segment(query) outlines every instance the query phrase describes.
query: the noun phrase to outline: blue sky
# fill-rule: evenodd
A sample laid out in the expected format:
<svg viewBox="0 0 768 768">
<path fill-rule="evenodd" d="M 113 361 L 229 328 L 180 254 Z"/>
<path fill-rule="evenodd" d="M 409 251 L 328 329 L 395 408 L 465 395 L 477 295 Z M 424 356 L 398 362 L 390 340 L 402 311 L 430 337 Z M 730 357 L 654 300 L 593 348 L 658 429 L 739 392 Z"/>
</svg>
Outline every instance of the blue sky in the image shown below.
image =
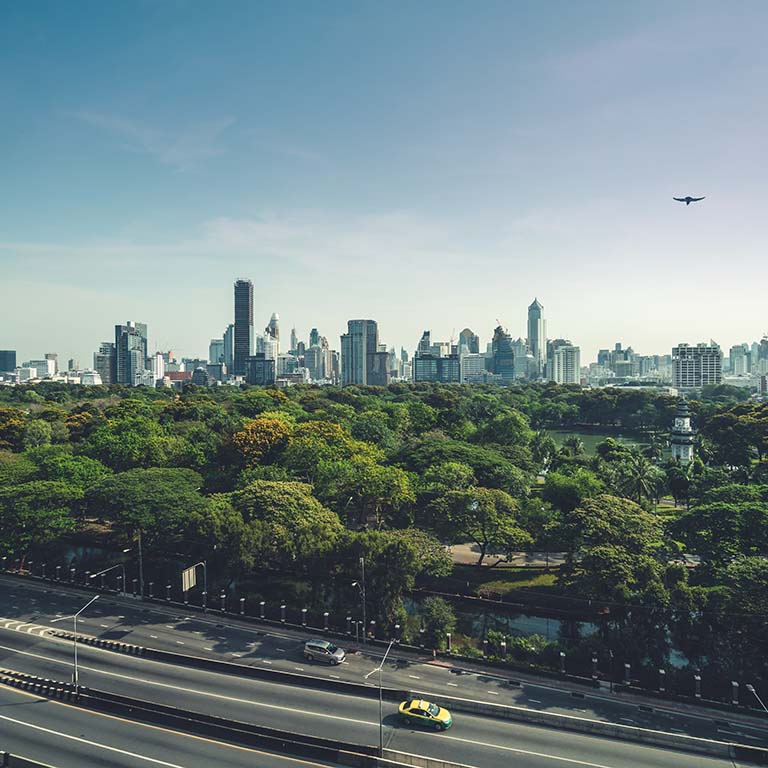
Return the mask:
<svg viewBox="0 0 768 768">
<path fill-rule="evenodd" d="M 767 329 L 765 219 L 768 5 L 761 2 L 490 2 L 215 2 L 164 0 L 50 2 L 11 0 L 0 4 L 0 265 L 0 348 L 16 348 L 23 359 L 54 351 L 86 361 L 115 324 L 130 319 L 149 323 L 150 346 L 196 357 L 232 318 L 232 280 L 248 276 L 254 281 L 257 328 L 279 311 L 285 336 L 293 324 L 304 337 L 314 325 L 336 345 L 349 317 L 377 318 L 383 342 L 413 349 L 425 327 L 444 340 L 469 325 L 487 342 L 497 318 L 515 335 L 525 335 L 525 309 L 535 295 L 544 303 L 549 333 L 581 344 L 583 362 L 618 340 L 643 353 L 668 353 L 673 343 L 715 339 L 725 346 L 757 338 Z M 685 208 L 670 199 L 683 194 L 707 195 L 705 202 Z"/>
</svg>

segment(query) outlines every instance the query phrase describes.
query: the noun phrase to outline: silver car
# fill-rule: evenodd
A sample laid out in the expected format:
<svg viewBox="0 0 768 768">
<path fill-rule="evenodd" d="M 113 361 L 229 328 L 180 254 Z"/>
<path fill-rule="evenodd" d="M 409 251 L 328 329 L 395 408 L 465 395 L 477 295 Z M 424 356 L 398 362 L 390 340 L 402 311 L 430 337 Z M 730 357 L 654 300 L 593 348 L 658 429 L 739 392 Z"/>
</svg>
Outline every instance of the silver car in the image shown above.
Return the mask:
<svg viewBox="0 0 768 768">
<path fill-rule="evenodd" d="M 304 655 L 307 660 L 312 661 L 322 661 L 334 665 L 342 664 L 346 656 L 346 652 L 332 643 L 324 640 L 317 640 L 313 639 L 306 642 L 304 648 Z"/>
</svg>

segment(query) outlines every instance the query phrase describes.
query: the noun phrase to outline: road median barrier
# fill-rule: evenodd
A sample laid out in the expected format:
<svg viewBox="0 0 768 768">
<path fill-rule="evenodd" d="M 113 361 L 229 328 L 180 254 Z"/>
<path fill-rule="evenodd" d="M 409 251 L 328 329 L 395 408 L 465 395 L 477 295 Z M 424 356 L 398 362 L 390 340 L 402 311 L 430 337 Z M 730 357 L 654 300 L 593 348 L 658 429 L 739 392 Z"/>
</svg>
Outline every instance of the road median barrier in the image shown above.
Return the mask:
<svg viewBox="0 0 768 768">
<path fill-rule="evenodd" d="M 379 694 L 378 686 L 310 676 L 202 657 L 183 654 L 140 646 L 130 645 L 108 640 L 102 640 L 98 647 L 103 649 L 165 663 L 188 667 L 225 674 L 256 679 L 284 684 L 332 691 L 353 696 L 363 696 L 369 698 L 378 698 Z M 383 699 L 394 701 L 402 701 L 407 697 L 408 691 L 400 689 L 382 688 Z M 74 633 L 56 630 L 52 635 L 61 639 L 74 640 Z M 78 642 L 86 642 L 82 636 L 77 635 Z"/>
<path fill-rule="evenodd" d="M 546 712 L 519 707 L 471 700 L 434 693 L 410 691 L 411 698 L 422 698 L 438 702 L 453 712 L 462 712 L 533 724 L 554 729 L 563 730 L 646 744 L 729 759 L 733 759 L 736 750 L 747 750 L 754 757 L 741 757 L 768 765 L 768 749 L 754 747 L 672 733 L 560 714 Z M 758 757 L 765 761 L 760 762 Z"/>
</svg>

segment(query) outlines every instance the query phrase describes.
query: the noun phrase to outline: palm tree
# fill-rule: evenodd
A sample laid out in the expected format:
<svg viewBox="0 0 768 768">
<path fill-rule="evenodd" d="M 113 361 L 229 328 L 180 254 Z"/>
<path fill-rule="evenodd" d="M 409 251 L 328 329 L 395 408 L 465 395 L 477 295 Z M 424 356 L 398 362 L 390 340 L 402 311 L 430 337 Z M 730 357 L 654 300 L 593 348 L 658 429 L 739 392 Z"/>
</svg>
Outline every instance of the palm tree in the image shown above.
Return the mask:
<svg viewBox="0 0 768 768">
<path fill-rule="evenodd" d="M 576 457 L 585 453 L 585 447 L 583 442 L 578 435 L 571 435 L 564 440 L 562 445 L 563 449 L 567 449 L 571 456 Z"/>
<path fill-rule="evenodd" d="M 622 470 L 621 491 L 640 504 L 643 497 L 650 499 L 654 495 L 658 481 L 658 474 L 652 463 L 639 452 L 631 451 Z"/>
</svg>

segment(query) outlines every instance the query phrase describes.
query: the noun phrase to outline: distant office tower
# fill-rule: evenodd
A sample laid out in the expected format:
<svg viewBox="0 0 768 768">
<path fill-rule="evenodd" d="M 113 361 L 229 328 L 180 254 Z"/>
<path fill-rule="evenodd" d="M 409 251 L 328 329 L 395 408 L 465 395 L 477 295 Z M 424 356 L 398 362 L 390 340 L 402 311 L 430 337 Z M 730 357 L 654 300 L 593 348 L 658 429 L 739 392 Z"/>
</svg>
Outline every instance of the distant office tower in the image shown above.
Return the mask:
<svg viewBox="0 0 768 768">
<path fill-rule="evenodd" d="M 308 369 L 310 378 L 314 381 L 319 381 L 325 378 L 324 351 L 320 344 L 316 343 L 305 350 L 304 361 L 304 366 Z"/>
<path fill-rule="evenodd" d="M 468 328 L 464 328 L 459 335 L 459 352 L 461 352 L 461 348 L 462 346 L 466 347 L 466 351 L 471 354 L 478 354 L 480 351 L 480 337 Z"/>
<path fill-rule="evenodd" d="M 233 374 L 238 375 L 245 375 L 246 359 L 252 354 L 254 341 L 253 324 L 253 285 L 251 280 L 236 280 L 234 287 L 234 331 L 233 354 Z"/>
<path fill-rule="evenodd" d="M 290 338 L 290 346 L 289 353 L 294 354 L 297 348 L 298 341 L 295 327 L 293 327 L 291 331 Z"/>
<path fill-rule="evenodd" d="M 222 339 L 211 339 L 209 345 L 209 354 L 208 358 L 209 362 L 214 364 L 223 363 L 225 355 L 224 356 L 225 344 L 223 337 Z"/>
<path fill-rule="evenodd" d="M 674 386 L 684 390 L 698 388 L 712 384 L 720 384 L 722 380 L 722 353 L 720 347 L 713 342 L 709 344 L 700 343 L 693 347 L 687 344 L 681 344 L 672 349 L 672 354 L 674 370 L 673 380 Z"/>
<path fill-rule="evenodd" d="M 427 353 L 425 354 L 417 354 L 413 359 L 412 369 L 414 382 L 430 382 L 459 383 L 461 379 L 461 360 L 458 354 L 443 356 Z"/>
<path fill-rule="evenodd" d="M 529 349 L 534 358 L 534 362 L 537 371 L 537 375 L 542 375 L 545 362 L 546 348 L 546 322 L 543 317 L 543 306 L 536 298 L 528 308 L 528 336 L 527 341 Z"/>
<path fill-rule="evenodd" d="M 224 349 L 224 359 L 223 361 L 226 366 L 228 373 L 232 373 L 234 365 L 234 324 L 229 324 L 223 335 Z"/>
<path fill-rule="evenodd" d="M 310 347 L 313 346 L 319 345 L 320 341 L 320 335 L 317 328 L 312 328 L 310 332 L 309 339 L 309 343 Z"/>
<path fill-rule="evenodd" d="M 68 360 L 67 367 L 67 371 L 81 371 L 80 361 L 76 359 L 72 358 Z"/>
<path fill-rule="evenodd" d="M 348 320 L 348 333 L 341 335 L 341 353 L 342 385 L 359 384 L 359 385 L 386 386 L 389 382 L 388 355 L 385 348 L 384 352 L 379 351 L 378 329 L 376 321 L 370 320 Z"/>
<path fill-rule="evenodd" d="M 53 374 L 58 373 L 58 353 L 46 353 L 44 356 L 45 359 L 53 362 Z"/>
<path fill-rule="evenodd" d="M 153 377 L 155 382 L 162 380 L 165 376 L 165 359 L 162 352 L 157 352 L 150 358 Z"/>
<path fill-rule="evenodd" d="M 430 354 L 432 350 L 431 334 L 431 330 L 425 330 L 417 346 L 416 354 Z"/>
<path fill-rule="evenodd" d="M 99 374 L 101 381 L 104 385 L 108 385 L 116 383 L 116 347 L 114 343 L 110 342 L 102 342 L 98 352 L 94 353 L 93 369 Z"/>
<path fill-rule="evenodd" d="M 735 375 L 743 375 L 751 373 L 751 351 L 749 345 L 745 344 L 739 344 L 731 347 L 729 355 L 730 367 L 731 372 Z"/>
<path fill-rule="evenodd" d="M 461 383 L 485 383 L 488 374 L 487 365 L 488 359 L 485 354 L 475 353 L 470 353 L 461 356 Z"/>
<path fill-rule="evenodd" d="M 0 350 L 0 372 L 12 372 L 16 367 L 16 350 Z"/>
<path fill-rule="evenodd" d="M 274 386 L 276 379 L 276 360 L 265 357 L 264 353 L 256 353 L 258 354 L 246 357 L 246 370 L 245 374 L 246 382 L 253 385 L 270 386 Z"/>
<path fill-rule="evenodd" d="M 52 378 L 55 374 L 55 362 L 44 357 L 43 359 L 27 361 L 23 363 L 23 367 L 32 368 L 36 369 L 36 378 L 40 379 L 47 378 Z"/>
<path fill-rule="evenodd" d="M 501 326 L 497 326 L 494 330 L 493 338 L 491 343 L 492 353 L 493 372 L 499 377 L 499 383 L 506 385 L 510 384 L 514 381 L 515 375 L 515 359 L 513 341 L 511 337 Z"/>
<path fill-rule="evenodd" d="M 681 397 L 678 401 L 678 406 L 670 439 L 670 448 L 672 457 L 679 460 L 681 464 L 688 464 L 692 460 L 695 440 L 695 434 L 690 422 L 690 413 L 685 399 Z"/>
<path fill-rule="evenodd" d="M 551 380 L 559 384 L 580 384 L 581 380 L 580 353 L 580 348 L 569 343 L 556 345 L 553 350 L 551 371 L 548 373 Z"/>
<path fill-rule="evenodd" d="M 267 326 L 265 331 L 271 338 L 275 340 L 278 353 L 279 351 L 280 334 L 279 321 L 279 316 L 277 313 L 273 313 Z"/>
<path fill-rule="evenodd" d="M 115 325 L 115 379 L 116 383 L 135 387 L 137 378 L 147 367 L 146 363 L 147 355 L 147 324 L 129 322 L 125 325 Z"/>
</svg>

